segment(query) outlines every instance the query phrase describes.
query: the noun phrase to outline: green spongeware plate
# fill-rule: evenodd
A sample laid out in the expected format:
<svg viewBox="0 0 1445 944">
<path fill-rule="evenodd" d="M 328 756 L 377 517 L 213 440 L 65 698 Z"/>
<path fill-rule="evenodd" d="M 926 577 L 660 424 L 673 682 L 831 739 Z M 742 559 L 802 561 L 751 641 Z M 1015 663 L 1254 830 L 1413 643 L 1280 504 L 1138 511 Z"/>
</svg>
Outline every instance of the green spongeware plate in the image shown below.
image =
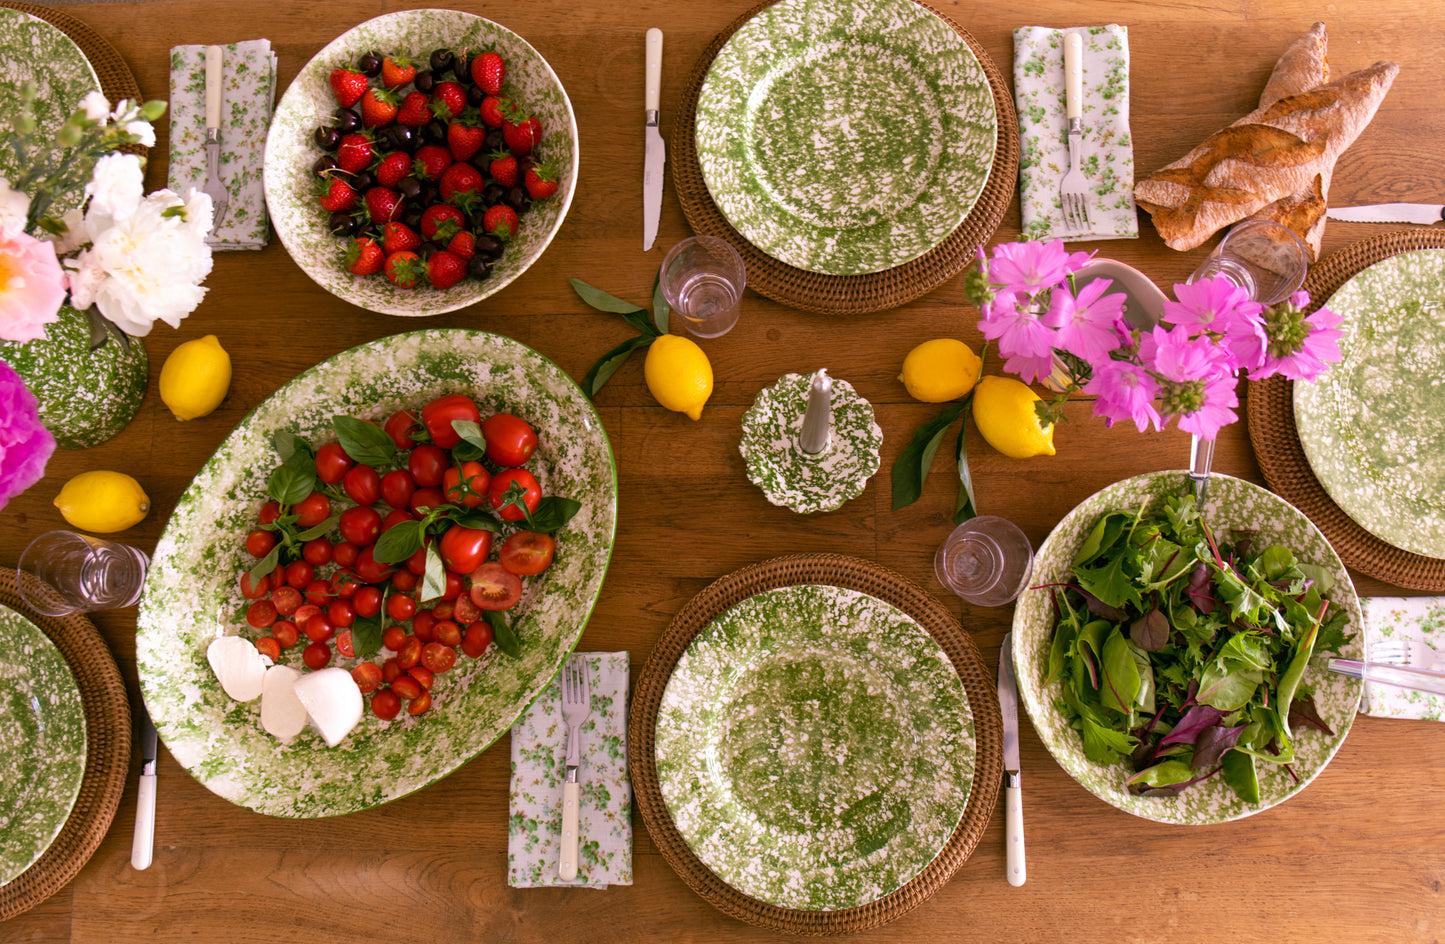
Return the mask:
<svg viewBox="0 0 1445 944">
<path fill-rule="evenodd" d="M 1013 625 L 1014 656 L 1020 697 L 1043 743 L 1066 772 L 1101 800 L 1145 819 L 1174 824 L 1201 825 L 1238 819 L 1269 808 L 1300 792 L 1325 768 L 1344 741 L 1358 709 L 1362 683 L 1327 671 L 1323 657 L 1312 658 L 1301 682 L 1300 692 L 1313 692 L 1319 715 L 1334 733 L 1326 734 L 1310 727 L 1295 733 L 1296 761 L 1289 766 L 1258 763 L 1260 802 L 1246 803 L 1217 775 L 1170 797 L 1134 796 L 1125 785 L 1130 773 L 1124 763 L 1106 766 L 1087 759 L 1080 736 L 1061 712 L 1062 684 L 1044 684 L 1056 612 L 1050 587 L 1064 579 L 1080 546 L 1104 513 L 1156 506 L 1168 495 L 1180 494 L 1193 487 L 1186 472 L 1156 472 L 1130 478 L 1105 488 L 1084 500 L 1063 518 L 1036 553 L 1031 585 L 1016 601 Z M 1302 513 L 1273 493 L 1240 479 L 1214 472 L 1202 515 L 1214 531 L 1235 529 L 1255 532 L 1257 542 L 1282 545 L 1292 550 L 1299 561 L 1321 567 L 1332 579 L 1331 603 L 1349 613 L 1345 633 L 1354 635 L 1341 657 L 1361 660 L 1363 617 L 1349 574 L 1322 534 Z"/>
<path fill-rule="evenodd" d="M 699 92 L 695 136 L 701 170 L 715 205 L 738 232 L 761 251 L 799 269 L 834 275 L 868 274 L 901 265 L 933 249 L 951 234 L 974 206 L 988 178 L 996 148 L 997 122 L 993 95 L 984 70 L 960 34 L 930 10 L 910 0 L 780 0 L 743 25 L 719 51 Z"/>
<path fill-rule="evenodd" d="M 136 653 L 144 700 L 171 754 L 210 790 L 239 805 L 276 816 L 315 817 L 352 812 L 396 799 L 440 779 L 494 742 L 544 688 L 578 641 L 597 597 L 610 559 L 616 519 L 616 472 L 607 435 L 590 402 L 558 367 L 518 342 L 484 332 L 455 329 L 411 332 L 356 346 L 304 372 L 265 401 L 225 440 L 181 498 L 153 556 L 138 616 Z M 268 437 L 285 429 L 318 444 L 335 440 L 331 418 L 339 413 L 380 422 L 402 407 L 418 409 L 432 398 L 452 391 L 474 396 L 484 415 L 505 410 L 528 420 L 539 433 L 538 451 L 527 464 L 546 494 L 574 498 L 583 507 L 557 537 L 555 564 L 530 583 L 514 614 L 523 654 L 514 660 L 492 646 L 478 659 L 462 656 L 451 671 L 437 676 L 430 712 L 383 722 L 368 712 L 341 744 L 331 749 L 310 728 L 285 745 L 260 728 L 258 701 L 240 705 L 224 694 L 206 662 L 206 646 L 219 634 L 262 635 L 247 625 L 237 577 L 254 563 L 242 547 L 266 499 L 266 476 L 279 462 Z M 282 654 L 282 662 L 301 668 L 299 644 Z M 350 668 L 357 661 L 338 657 L 332 664 Z"/>
<path fill-rule="evenodd" d="M 87 750 L 83 704 L 75 678 L 61 653 L 40 629 L 17 612 L 0 605 L 0 759 L 0 885 L 12 881 L 41 857 L 65 824 L 78 795 L 83 777 Z"/>
<path fill-rule="evenodd" d="M 1314 382 L 1293 384 L 1295 420 L 1300 440 L 1312 471 L 1332 500 L 1363 528 L 1391 545 L 1428 557 L 1445 558 L 1445 383 L 1445 249 L 1405 252 L 1370 266 L 1346 282 L 1326 305 L 1343 317 L 1342 360 Z"/>
<path fill-rule="evenodd" d="M 962 816 L 972 784 L 976 751 L 974 725 L 961 680 L 938 643 L 907 614 L 868 594 L 834 586 L 798 585 L 761 592 L 724 612 L 700 631 L 679 660 L 662 695 L 656 727 L 656 761 L 660 790 L 680 835 L 702 862 L 729 885 L 766 903 L 798 910 L 838 910 L 868 904 L 903 886 L 927 866 L 946 845 Z"/>
</svg>

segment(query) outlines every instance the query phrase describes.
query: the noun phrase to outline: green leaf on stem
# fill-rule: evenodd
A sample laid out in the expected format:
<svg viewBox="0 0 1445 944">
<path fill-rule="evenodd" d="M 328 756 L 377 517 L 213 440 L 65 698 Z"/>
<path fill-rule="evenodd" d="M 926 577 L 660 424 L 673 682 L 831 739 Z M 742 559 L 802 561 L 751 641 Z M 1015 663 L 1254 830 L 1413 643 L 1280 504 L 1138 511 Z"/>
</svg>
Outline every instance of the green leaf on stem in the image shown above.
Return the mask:
<svg viewBox="0 0 1445 944">
<path fill-rule="evenodd" d="M 304 453 L 295 453 L 292 457 L 272 471 L 267 482 L 268 493 L 282 506 L 290 506 L 302 501 L 314 490 L 315 480 L 314 463 L 308 460 L 304 463 L 305 468 L 297 468 L 302 464 L 295 461 L 298 457 L 304 457 Z"/>
<path fill-rule="evenodd" d="M 253 587 L 264 577 L 273 572 L 278 564 L 281 545 L 274 545 L 269 553 L 255 564 L 248 573 L 249 580 Z"/>
<path fill-rule="evenodd" d="M 389 464 L 396 458 L 396 446 L 388 434 L 374 424 L 348 416 L 336 415 L 333 422 L 340 444 L 350 458 L 357 462 L 379 468 Z"/>
<path fill-rule="evenodd" d="M 971 396 L 948 406 L 938 417 L 921 426 L 895 462 L 892 469 L 892 509 L 896 511 L 917 501 L 921 496 L 927 474 L 947 428 L 958 418 L 971 402 Z"/>
<path fill-rule="evenodd" d="M 477 422 L 468 420 L 453 420 L 451 424 L 454 431 L 460 436 L 462 441 L 471 445 L 481 452 L 485 452 L 487 443 L 480 426 Z"/>
<path fill-rule="evenodd" d="M 351 626 L 353 651 L 356 657 L 362 659 L 368 658 L 377 652 L 381 646 L 383 631 L 383 624 L 380 616 L 374 617 L 362 617 L 358 616 Z"/>
<path fill-rule="evenodd" d="M 284 463 L 298 452 L 304 452 L 309 456 L 314 454 L 309 443 L 294 433 L 284 430 L 275 430 L 271 436 L 271 443 Z"/>
<path fill-rule="evenodd" d="M 337 527 L 341 515 L 337 514 L 329 517 L 322 522 L 295 535 L 298 541 L 307 542 L 324 536 Z"/>
<path fill-rule="evenodd" d="M 445 591 L 446 583 L 446 567 L 435 544 L 427 547 L 425 572 L 419 599 L 421 603 L 441 597 Z"/>
<path fill-rule="evenodd" d="M 507 655 L 517 659 L 521 653 L 520 641 L 513 628 L 505 611 L 484 611 L 484 617 L 493 630 L 494 640 L 500 650 Z"/>
<path fill-rule="evenodd" d="M 627 340 L 601 357 L 589 370 L 585 376 L 581 385 L 589 397 L 595 396 L 625 362 L 633 351 L 650 345 L 658 335 L 645 334 Z"/>
<path fill-rule="evenodd" d="M 601 311 L 619 314 L 630 324 L 639 331 L 645 334 L 651 333 L 655 330 L 645 310 L 627 301 L 620 299 L 577 279 L 569 279 L 570 283 L 581 299 L 590 306 Z"/>
<path fill-rule="evenodd" d="M 955 457 L 960 479 L 953 519 L 954 524 L 958 524 L 977 516 L 976 503 L 967 454 L 966 440 L 967 418 L 960 427 L 955 448 Z"/>
<path fill-rule="evenodd" d="M 550 534 L 563 528 L 577 513 L 581 507 L 581 503 L 575 500 L 558 496 L 547 496 L 540 500 L 537 510 L 527 517 L 529 530 Z"/>
<path fill-rule="evenodd" d="M 408 559 L 422 547 L 426 521 L 402 521 L 381 534 L 373 550 L 374 558 L 379 562 L 389 564 L 398 564 Z"/>
<path fill-rule="evenodd" d="M 659 334 L 665 334 L 669 332 L 669 319 L 671 308 L 661 289 L 661 269 L 655 279 L 652 296 L 653 302 L 653 324 Z"/>
</svg>

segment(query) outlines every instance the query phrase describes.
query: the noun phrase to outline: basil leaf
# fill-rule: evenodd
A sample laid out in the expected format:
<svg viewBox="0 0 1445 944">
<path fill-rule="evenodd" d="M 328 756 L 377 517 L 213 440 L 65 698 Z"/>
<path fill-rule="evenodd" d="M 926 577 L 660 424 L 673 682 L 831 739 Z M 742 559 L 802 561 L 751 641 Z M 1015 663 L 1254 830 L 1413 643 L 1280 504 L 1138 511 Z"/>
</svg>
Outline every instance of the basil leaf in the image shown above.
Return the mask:
<svg viewBox="0 0 1445 944">
<path fill-rule="evenodd" d="M 454 431 L 461 437 L 462 441 L 470 444 L 484 454 L 486 447 L 486 440 L 478 423 L 470 420 L 453 420 L 451 424 Z"/>
<path fill-rule="evenodd" d="M 322 522 L 296 535 L 297 539 L 303 542 L 310 541 L 324 536 L 334 529 L 338 525 L 340 514 L 330 516 Z"/>
<path fill-rule="evenodd" d="M 594 397 L 625 362 L 633 351 L 650 345 L 657 336 L 645 334 L 627 340 L 603 356 L 592 366 L 584 377 L 581 386 L 589 397 Z"/>
<path fill-rule="evenodd" d="M 446 580 L 446 568 L 435 544 L 427 547 L 425 573 L 419 597 L 419 601 L 423 602 L 439 598 L 445 592 Z"/>
<path fill-rule="evenodd" d="M 607 293 L 576 279 L 569 279 L 570 283 L 579 296 L 590 306 L 602 311 L 619 314 L 633 327 L 644 334 L 652 334 L 655 330 L 645 311 L 639 307 Z"/>
<path fill-rule="evenodd" d="M 278 564 L 281 544 L 274 545 L 269 553 L 255 564 L 248 573 L 251 584 L 255 586 L 261 578 L 273 572 Z"/>
<path fill-rule="evenodd" d="M 271 442 L 283 462 L 290 459 L 296 452 L 303 452 L 309 455 L 314 455 L 311 446 L 306 441 L 294 433 L 283 430 L 275 430 L 271 436 Z"/>
<path fill-rule="evenodd" d="M 268 494 L 283 506 L 294 505 L 307 497 L 313 490 L 315 479 L 314 469 L 309 474 L 294 467 L 290 460 L 273 470 L 267 481 Z"/>
<path fill-rule="evenodd" d="M 960 524 L 977 516 L 976 501 L 968 462 L 966 440 L 967 418 L 960 427 L 955 450 L 955 457 L 960 479 L 953 520 L 954 524 Z"/>
<path fill-rule="evenodd" d="M 669 332 L 669 319 L 671 308 L 664 295 L 661 288 L 661 269 L 655 279 L 652 296 L 653 302 L 653 324 L 659 334 L 665 334 Z"/>
<path fill-rule="evenodd" d="M 404 521 L 382 533 L 373 550 L 374 557 L 379 563 L 398 564 L 408 559 L 422 547 L 424 523 L 420 521 Z"/>
<path fill-rule="evenodd" d="M 448 517 L 448 521 L 452 524 L 458 525 L 476 530 L 486 530 L 495 533 L 500 533 L 502 529 L 502 524 L 489 514 L 477 511 L 466 511 Z"/>
<path fill-rule="evenodd" d="M 941 443 L 944 432 L 971 402 L 971 396 L 945 408 L 942 414 L 921 426 L 895 462 L 892 469 L 892 509 L 896 511 L 913 503 L 921 497 L 923 485 L 935 454 Z"/>
<path fill-rule="evenodd" d="M 484 449 L 479 449 L 473 444 L 464 439 L 451 449 L 453 459 L 457 462 L 478 461 L 484 457 L 485 453 Z"/>
<path fill-rule="evenodd" d="M 559 530 L 567 524 L 581 508 L 581 503 L 571 499 L 557 496 L 547 496 L 540 501 L 537 510 L 531 515 L 528 523 L 531 530 L 549 534 Z"/>
<path fill-rule="evenodd" d="M 353 623 L 351 628 L 354 653 L 357 658 L 366 659 L 380 650 L 383 630 L 382 620 L 378 617 L 357 617 Z"/>
<path fill-rule="evenodd" d="M 386 466 L 395 460 L 397 450 L 389 435 L 375 425 L 349 416 L 336 415 L 333 422 L 341 446 L 354 461 L 375 467 Z"/>
<path fill-rule="evenodd" d="M 521 650 L 520 641 L 511 625 L 505 611 L 484 611 L 484 617 L 493 630 L 494 640 L 500 650 L 507 655 L 516 658 L 521 656 Z"/>
</svg>

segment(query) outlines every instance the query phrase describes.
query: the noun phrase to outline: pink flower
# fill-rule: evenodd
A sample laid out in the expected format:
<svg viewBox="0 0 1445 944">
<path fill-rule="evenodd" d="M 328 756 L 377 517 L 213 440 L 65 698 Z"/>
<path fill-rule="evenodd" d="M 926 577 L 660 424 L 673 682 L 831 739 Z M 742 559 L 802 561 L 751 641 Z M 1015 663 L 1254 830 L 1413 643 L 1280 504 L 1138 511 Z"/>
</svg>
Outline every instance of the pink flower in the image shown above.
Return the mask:
<svg viewBox="0 0 1445 944">
<path fill-rule="evenodd" d="M 1084 384 L 1083 391 L 1096 397 L 1094 414 L 1105 419 L 1108 427 L 1121 420 L 1132 420 L 1140 433 L 1145 432 L 1151 424 L 1157 430 L 1162 428 L 1162 418 L 1153 404 L 1160 387 L 1143 366 L 1129 361 L 1111 360 L 1096 366 L 1093 376 Z"/>
<path fill-rule="evenodd" d="M 997 340 L 1000 354 L 1006 358 L 1020 356 L 1032 358 L 1051 356 L 1055 340 L 1055 332 L 1044 324 L 1031 301 L 1019 298 L 1015 293 L 1006 290 L 999 293 L 992 302 L 985 304 L 978 326 L 986 339 Z"/>
<path fill-rule="evenodd" d="M 27 489 L 42 477 L 48 460 L 56 446 L 53 436 L 40 422 L 37 400 L 20 377 L 8 364 L 0 360 L 0 508 L 5 507 L 9 499 Z"/>
<path fill-rule="evenodd" d="M 1261 317 L 1264 307 L 1250 299 L 1248 290 L 1222 277 L 1214 277 L 1187 284 L 1175 284 L 1174 289 L 1178 301 L 1166 301 L 1164 319 L 1172 325 L 1181 325 L 1191 328 L 1191 334 L 1207 332 L 1222 336 L 1234 362 L 1233 368 L 1255 368 L 1263 361 L 1266 338 Z"/>
<path fill-rule="evenodd" d="M 58 313 L 65 296 L 65 279 L 52 243 L 8 229 L 0 234 L 0 338 L 22 342 L 45 337 L 45 325 L 58 320 Z"/>
<path fill-rule="evenodd" d="M 1190 337 L 1188 328 L 1182 325 L 1169 329 L 1158 327 L 1141 339 L 1140 356 L 1159 379 L 1161 413 L 1168 417 L 1177 417 L 1180 428 L 1206 439 L 1213 439 L 1220 428 L 1238 420 L 1233 408 L 1238 406 L 1233 360 L 1229 352 L 1206 335 Z"/>
<path fill-rule="evenodd" d="M 1018 376 L 1027 383 L 1038 383 L 1052 375 L 1056 366 L 1056 362 L 1052 353 L 1045 355 L 1029 355 L 1017 354 L 1005 357 L 1004 370 Z"/>
<path fill-rule="evenodd" d="M 1063 240 L 1059 239 L 1047 243 L 1030 241 L 1002 243 L 995 247 L 989 270 L 990 282 L 1002 284 L 1007 291 L 1033 295 L 1048 287 L 1060 283 L 1071 273 L 1079 270 L 1092 257 L 1090 253 L 1068 253 L 1064 248 Z"/>
<path fill-rule="evenodd" d="M 1117 327 L 1123 318 L 1125 295 L 1119 294 L 1103 295 L 1111 283 L 1108 279 L 1097 279 L 1085 285 L 1076 297 L 1061 288 L 1053 291 L 1052 306 L 1044 319 L 1045 323 L 1057 330 L 1056 346 L 1087 361 L 1100 362 L 1108 359 L 1109 353 L 1121 345 L 1121 335 Z"/>
<path fill-rule="evenodd" d="M 1268 337 L 1268 345 L 1259 367 L 1250 374 L 1251 379 L 1260 379 L 1278 374 L 1293 380 L 1314 381 L 1329 365 L 1342 359 L 1337 340 L 1344 334 L 1337 327 L 1343 320 L 1339 315 L 1323 307 L 1307 316 L 1302 311 L 1311 302 L 1308 292 L 1300 291 L 1285 302 L 1266 312 L 1265 332 Z"/>
</svg>

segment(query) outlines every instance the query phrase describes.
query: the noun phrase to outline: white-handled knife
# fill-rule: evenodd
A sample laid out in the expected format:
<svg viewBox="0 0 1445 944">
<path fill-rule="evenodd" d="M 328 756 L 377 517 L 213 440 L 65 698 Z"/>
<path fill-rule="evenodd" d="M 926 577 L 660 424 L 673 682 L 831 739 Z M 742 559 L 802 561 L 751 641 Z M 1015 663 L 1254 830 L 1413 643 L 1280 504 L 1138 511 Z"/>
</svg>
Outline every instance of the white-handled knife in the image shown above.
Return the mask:
<svg viewBox="0 0 1445 944">
<path fill-rule="evenodd" d="M 158 747 L 157 733 L 145 707 L 142 703 L 138 708 L 137 716 L 142 766 L 139 782 L 136 818 L 131 862 L 134 869 L 143 870 L 151 866 L 153 855 L 154 827 L 156 788 L 156 770 Z"/>
<path fill-rule="evenodd" d="M 1022 886 L 1026 880 L 1026 868 L 1021 796 L 1017 694 L 1010 633 L 1005 634 L 1000 651 L 998 677 L 998 695 L 1003 721 L 1006 823 L 1006 865 L 1008 882 L 1014 886 Z"/>
<path fill-rule="evenodd" d="M 653 247 L 657 234 L 662 196 L 665 149 L 659 128 L 660 78 L 663 34 L 659 28 L 650 28 L 646 34 L 645 89 L 645 159 L 643 189 L 644 232 L 643 239 L 644 252 Z"/>
<path fill-rule="evenodd" d="M 1332 219 L 1350 222 L 1389 222 L 1428 225 L 1445 220 L 1445 206 L 1438 205 L 1407 203 L 1392 203 L 1345 207 L 1332 207 L 1327 209 L 1327 216 Z"/>
</svg>

